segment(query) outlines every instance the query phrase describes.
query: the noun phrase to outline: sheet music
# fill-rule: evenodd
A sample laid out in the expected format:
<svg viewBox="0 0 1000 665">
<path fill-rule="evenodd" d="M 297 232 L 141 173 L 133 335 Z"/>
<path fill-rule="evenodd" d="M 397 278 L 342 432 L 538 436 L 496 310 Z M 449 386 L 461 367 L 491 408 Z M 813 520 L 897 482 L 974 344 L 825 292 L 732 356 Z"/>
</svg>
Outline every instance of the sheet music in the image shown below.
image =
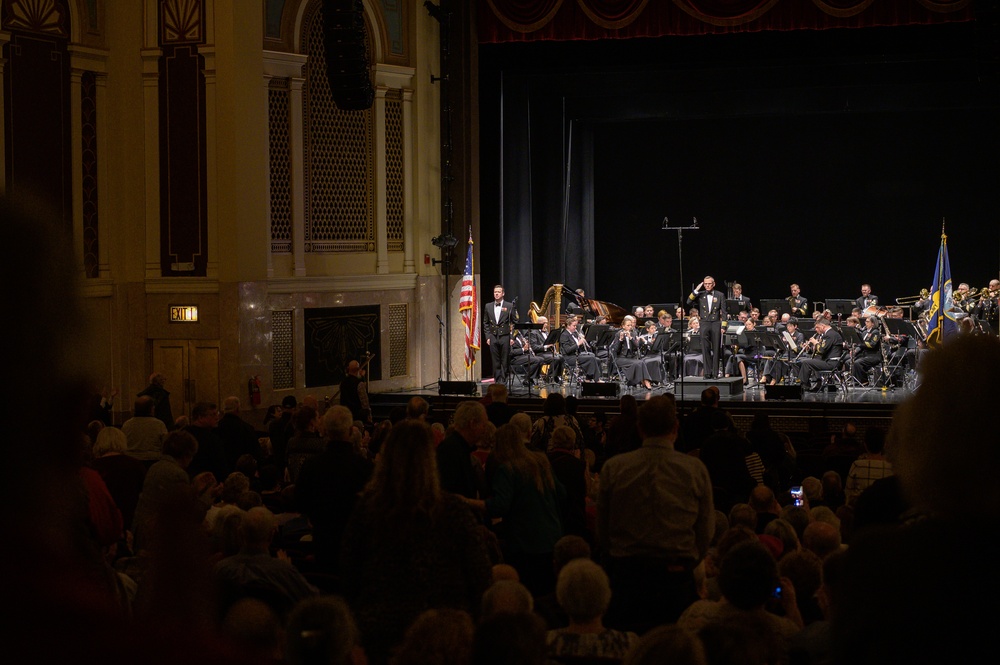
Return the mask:
<svg viewBox="0 0 1000 665">
<path fill-rule="evenodd" d="M 792 352 L 797 352 L 798 348 L 793 338 L 787 330 L 781 332 L 785 340 L 788 344 Z"/>
</svg>

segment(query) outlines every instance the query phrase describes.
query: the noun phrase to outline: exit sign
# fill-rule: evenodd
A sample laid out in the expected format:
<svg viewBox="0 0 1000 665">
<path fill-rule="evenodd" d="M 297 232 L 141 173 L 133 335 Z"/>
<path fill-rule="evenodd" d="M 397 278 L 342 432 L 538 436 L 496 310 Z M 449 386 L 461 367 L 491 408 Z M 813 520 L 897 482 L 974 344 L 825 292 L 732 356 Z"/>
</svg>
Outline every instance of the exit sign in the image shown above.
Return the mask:
<svg viewBox="0 0 1000 665">
<path fill-rule="evenodd" d="M 198 306 L 194 305 L 184 306 L 170 305 L 169 310 L 170 322 L 175 323 L 191 323 L 198 322 Z"/>
</svg>

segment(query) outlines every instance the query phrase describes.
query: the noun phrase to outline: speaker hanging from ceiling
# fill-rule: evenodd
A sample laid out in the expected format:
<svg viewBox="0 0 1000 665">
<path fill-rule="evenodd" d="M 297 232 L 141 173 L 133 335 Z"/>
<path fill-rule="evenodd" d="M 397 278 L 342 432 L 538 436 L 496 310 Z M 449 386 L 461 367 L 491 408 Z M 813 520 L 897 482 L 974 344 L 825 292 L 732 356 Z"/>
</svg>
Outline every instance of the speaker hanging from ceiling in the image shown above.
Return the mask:
<svg viewBox="0 0 1000 665">
<path fill-rule="evenodd" d="M 364 21 L 362 0 L 322 0 L 324 47 L 328 79 L 333 99 L 338 107 L 344 110 L 361 110 L 370 108 L 375 100 L 369 70 L 367 36 Z"/>
</svg>

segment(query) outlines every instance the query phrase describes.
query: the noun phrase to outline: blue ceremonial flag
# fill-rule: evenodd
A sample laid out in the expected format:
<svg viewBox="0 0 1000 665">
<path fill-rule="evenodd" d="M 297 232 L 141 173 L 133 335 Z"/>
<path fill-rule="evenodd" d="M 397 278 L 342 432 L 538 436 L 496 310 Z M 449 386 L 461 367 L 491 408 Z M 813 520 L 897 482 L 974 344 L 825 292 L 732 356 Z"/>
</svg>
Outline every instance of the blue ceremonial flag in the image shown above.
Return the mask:
<svg viewBox="0 0 1000 665">
<path fill-rule="evenodd" d="M 952 296 L 952 284 L 949 259 L 947 249 L 947 238 L 942 229 L 941 242 L 931 289 L 931 303 L 929 313 L 928 331 L 926 341 L 928 348 L 938 347 L 947 339 L 957 332 L 956 311 Z"/>
</svg>

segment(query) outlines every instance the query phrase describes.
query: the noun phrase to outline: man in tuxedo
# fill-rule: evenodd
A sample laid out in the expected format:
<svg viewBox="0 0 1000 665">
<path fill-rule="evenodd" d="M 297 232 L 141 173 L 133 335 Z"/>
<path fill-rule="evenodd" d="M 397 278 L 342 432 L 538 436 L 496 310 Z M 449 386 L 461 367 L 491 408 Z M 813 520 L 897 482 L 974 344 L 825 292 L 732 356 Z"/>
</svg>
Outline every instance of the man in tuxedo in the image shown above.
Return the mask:
<svg viewBox="0 0 1000 665">
<path fill-rule="evenodd" d="M 843 338 L 831 325 L 828 320 L 821 318 L 816 321 L 815 330 L 820 336 L 818 342 L 812 345 L 812 349 L 815 355 L 802 361 L 799 371 L 799 379 L 804 388 L 812 392 L 818 391 L 819 387 L 811 388 L 810 384 L 813 374 L 819 371 L 836 369 L 843 353 Z"/>
<path fill-rule="evenodd" d="M 490 349 L 493 366 L 494 378 L 496 382 L 505 384 L 509 373 L 510 355 L 510 343 L 513 309 L 511 303 L 504 300 L 504 288 L 498 284 L 493 289 L 494 300 L 483 308 L 483 318 L 484 336 Z"/>
<path fill-rule="evenodd" d="M 692 304 L 696 302 L 700 316 L 700 331 L 702 344 L 704 371 L 704 378 L 715 378 L 718 374 L 718 370 L 722 333 L 727 324 L 727 312 L 725 295 L 719 291 L 715 290 L 715 281 L 713 277 L 707 275 L 688 297 L 688 302 Z"/>
<path fill-rule="evenodd" d="M 878 296 L 871 294 L 871 286 L 867 283 L 861 285 L 861 296 L 855 300 L 855 306 L 863 312 L 870 306 L 877 305 L 878 303 Z"/>
<path fill-rule="evenodd" d="M 743 289 L 741 283 L 733 283 L 732 288 L 732 299 L 740 305 L 737 312 L 729 312 L 730 316 L 734 317 L 738 314 L 738 311 L 750 312 L 752 305 L 749 298 L 743 294 Z"/>
<path fill-rule="evenodd" d="M 806 317 L 808 310 L 808 302 L 806 298 L 800 295 L 800 289 L 799 285 L 794 283 L 790 285 L 791 296 L 787 298 L 790 306 L 792 316 L 799 317 Z"/>
<path fill-rule="evenodd" d="M 564 361 L 561 355 L 556 353 L 554 344 L 545 344 L 549 331 L 547 317 L 538 317 L 535 322 L 544 326 L 539 330 L 528 330 L 528 337 L 532 352 L 535 356 L 542 360 L 542 364 L 549 364 L 548 379 L 561 384 Z"/>
</svg>

